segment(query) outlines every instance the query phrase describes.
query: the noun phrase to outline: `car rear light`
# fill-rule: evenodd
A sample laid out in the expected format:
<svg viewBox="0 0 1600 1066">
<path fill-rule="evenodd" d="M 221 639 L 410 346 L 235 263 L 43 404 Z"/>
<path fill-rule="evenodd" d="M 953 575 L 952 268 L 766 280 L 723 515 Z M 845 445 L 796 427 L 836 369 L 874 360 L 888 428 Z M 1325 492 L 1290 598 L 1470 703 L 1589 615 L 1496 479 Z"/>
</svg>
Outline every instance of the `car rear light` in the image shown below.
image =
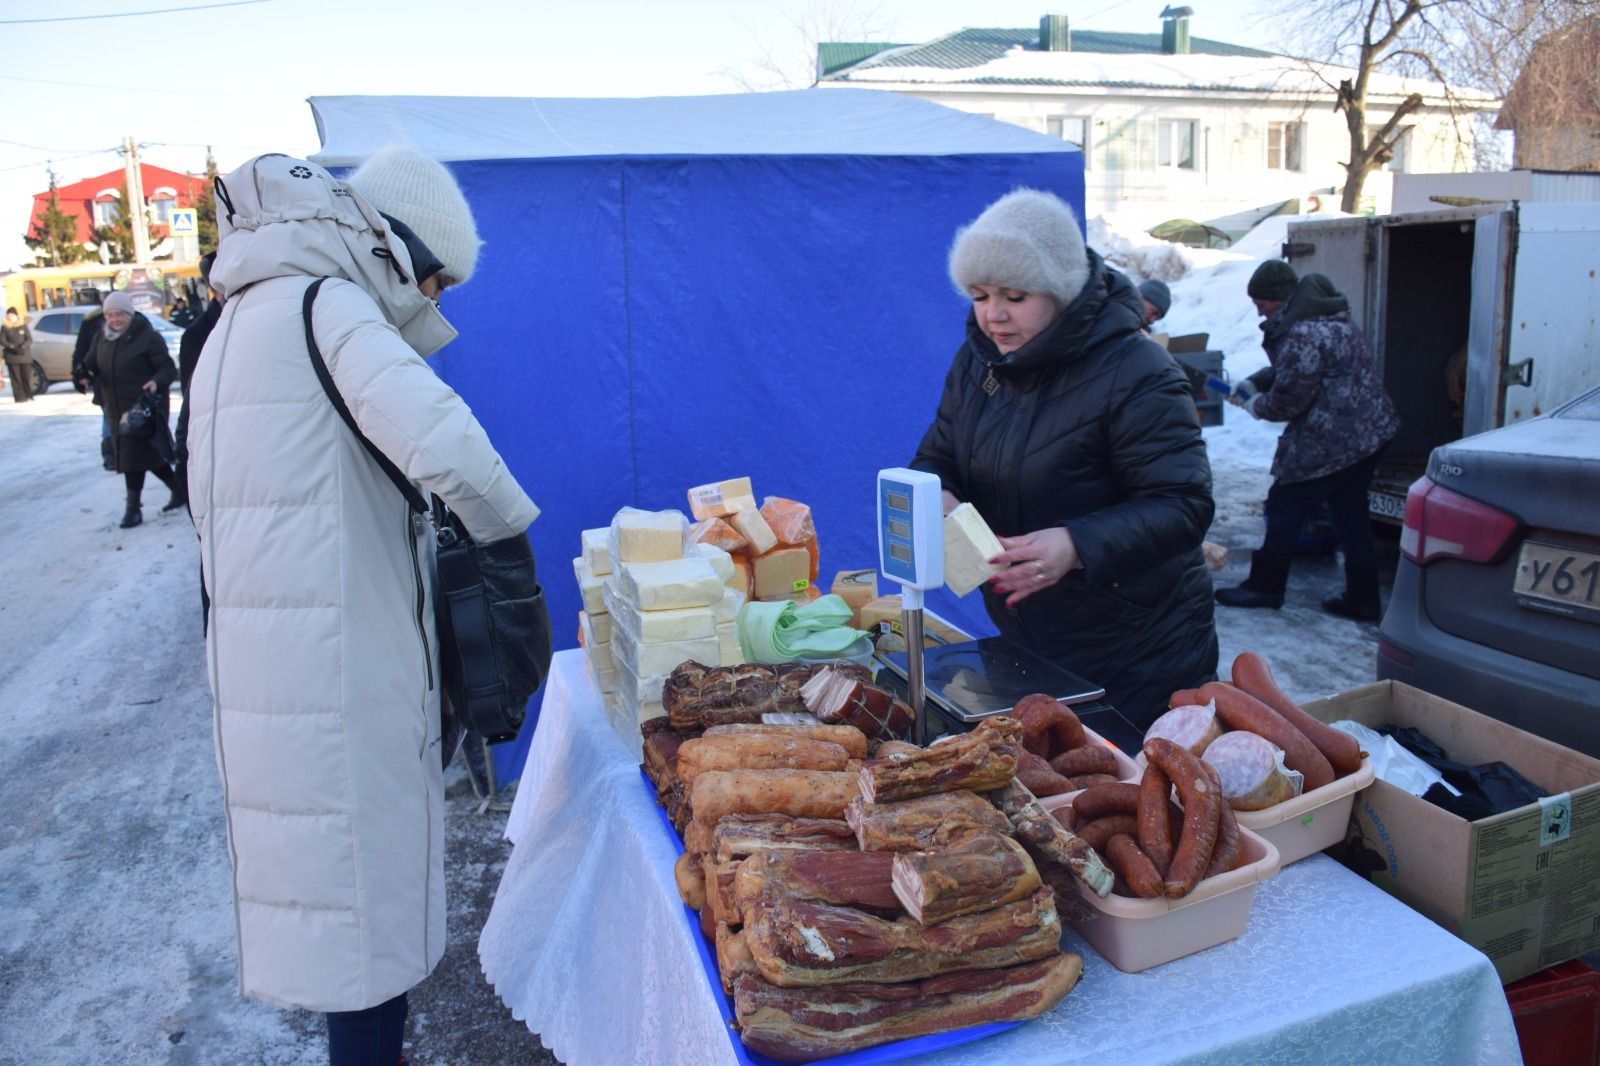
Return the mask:
<svg viewBox="0 0 1600 1066">
<path fill-rule="evenodd" d="M 1401 552 L 1422 567 L 1442 557 L 1474 562 L 1491 562 L 1502 552 L 1516 533 L 1520 523 L 1512 516 L 1445 488 L 1425 476 L 1413 483 L 1408 492 L 1400 541 Z"/>
<path fill-rule="evenodd" d="M 1414 654 L 1399 647 L 1380 636 L 1378 644 L 1378 655 L 1404 667 L 1414 666 L 1416 658 Z"/>
</svg>

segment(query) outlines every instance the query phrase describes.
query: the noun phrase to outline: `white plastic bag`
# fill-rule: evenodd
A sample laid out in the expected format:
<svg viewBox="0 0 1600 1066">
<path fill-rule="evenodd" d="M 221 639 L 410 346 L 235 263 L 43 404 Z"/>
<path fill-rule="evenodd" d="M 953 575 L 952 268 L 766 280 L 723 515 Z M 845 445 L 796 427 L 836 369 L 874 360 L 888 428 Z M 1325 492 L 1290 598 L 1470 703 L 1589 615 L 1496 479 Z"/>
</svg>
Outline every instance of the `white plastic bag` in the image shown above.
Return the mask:
<svg viewBox="0 0 1600 1066">
<path fill-rule="evenodd" d="M 1332 727 L 1354 736 L 1368 755 L 1377 778 L 1420 797 L 1435 783 L 1443 785 L 1452 795 L 1461 796 L 1460 792 L 1443 779 L 1437 770 L 1408 751 L 1392 738 L 1378 733 L 1366 726 L 1350 720 L 1341 720 L 1330 723 Z"/>
</svg>

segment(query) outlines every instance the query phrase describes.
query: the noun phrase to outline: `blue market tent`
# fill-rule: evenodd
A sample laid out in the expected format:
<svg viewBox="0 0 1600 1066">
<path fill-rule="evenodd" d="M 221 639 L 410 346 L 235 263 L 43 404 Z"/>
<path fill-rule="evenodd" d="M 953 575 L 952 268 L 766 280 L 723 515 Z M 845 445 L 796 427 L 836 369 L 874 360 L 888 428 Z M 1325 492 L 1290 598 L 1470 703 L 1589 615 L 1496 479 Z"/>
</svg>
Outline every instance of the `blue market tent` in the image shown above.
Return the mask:
<svg viewBox="0 0 1600 1066">
<path fill-rule="evenodd" d="M 810 503 L 819 533 L 824 585 L 836 570 L 875 566 L 875 471 L 909 461 L 931 417 L 968 309 L 946 275 L 946 252 L 956 230 L 1017 185 L 1051 190 L 1083 212 L 1082 154 L 1070 143 L 923 101 L 874 90 L 814 89 L 783 93 L 636 99 L 321 97 L 310 100 L 323 146 L 316 161 L 349 168 L 388 143 L 407 143 L 449 164 L 471 202 L 485 245 L 472 283 L 444 295 L 443 308 L 463 334 L 433 362 L 467 401 L 543 514 L 531 531 L 561 648 L 574 646 L 580 604 L 571 568 L 582 529 L 605 525 L 621 506 L 685 509 L 688 486 L 743 474 L 753 478 L 757 496 L 779 495 Z M 974 633 L 993 633 L 976 595 L 958 601 L 943 592 L 930 598 L 931 608 Z M 496 758 L 504 778 L 518 774 L 529 731 Z"/>
</svg>

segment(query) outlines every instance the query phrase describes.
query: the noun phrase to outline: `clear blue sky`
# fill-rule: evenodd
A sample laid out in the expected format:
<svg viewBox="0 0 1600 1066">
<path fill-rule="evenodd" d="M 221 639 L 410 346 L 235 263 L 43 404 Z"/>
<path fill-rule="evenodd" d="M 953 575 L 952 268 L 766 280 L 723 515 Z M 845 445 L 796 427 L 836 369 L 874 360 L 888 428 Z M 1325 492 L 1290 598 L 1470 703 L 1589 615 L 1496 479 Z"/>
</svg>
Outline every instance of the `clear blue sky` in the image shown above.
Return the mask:
<svg viewBox="0 0 1600 1066">
<path fill-rule="evenodd" d="M 223 171 L 264 150 L 306 155 L 320 146 L 305 98 L 333 94 L 592 96 L 685 95 L 740 91 L 741 83 L 760 84 L 763 52 L 804 63 L 798 22 L 830 18 L 851 37 L 920 42 L 966 26 L 1034 26 L 1045 12 L 1065 12 L 1075 27 L 1156 32 L 1163 0 L 1108 0 L 1063 5 L 1002 0 L 612 0 L 608 3 L 557 0 L 281 0 L 136 17 L 82 18 L 195 5 L 206 0 L 58 0 L 53 4 L 3 0 L 0 17 L 0 268 L 21 262 L 32 194 L 47 187 L 46 161 L 51 159 L 63 184 L 121 167 L 113 148 L 128 134 L 145 145 L 143 159 L 176 170 L 202 170 L 206 145 L 212 145 Z M 1274 49 L 1282 37 L 1258 14 L 1261 0 L 1201 0 L 1191 25 L 1194 35 Z M 30 23 L 34 17 L 73 20 Z"/>
</svg>

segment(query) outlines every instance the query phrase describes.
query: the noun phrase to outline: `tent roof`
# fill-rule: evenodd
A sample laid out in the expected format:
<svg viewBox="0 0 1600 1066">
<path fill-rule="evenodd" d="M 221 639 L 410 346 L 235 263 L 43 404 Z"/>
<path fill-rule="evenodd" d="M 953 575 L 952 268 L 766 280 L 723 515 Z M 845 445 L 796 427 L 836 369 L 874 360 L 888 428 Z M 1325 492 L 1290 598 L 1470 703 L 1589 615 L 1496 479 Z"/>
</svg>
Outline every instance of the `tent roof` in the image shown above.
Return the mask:
<svg viewBox="0 0 1600 1066">
<path fill-rule="evenodd" d="M 323 147 L 312 159 L 326 166 L 352 166 L 391 143 L 404 142 L 444 162 L 563 157 L 817 155 L 929 156 L 1079 151 L 1068 142 L 928 102 L 877 90 L 809 89 L 783 92 L 704 96 L 628 98 L 534 98 L 387 96 L 328 96 L 309 99 Z"/>
</svg>

